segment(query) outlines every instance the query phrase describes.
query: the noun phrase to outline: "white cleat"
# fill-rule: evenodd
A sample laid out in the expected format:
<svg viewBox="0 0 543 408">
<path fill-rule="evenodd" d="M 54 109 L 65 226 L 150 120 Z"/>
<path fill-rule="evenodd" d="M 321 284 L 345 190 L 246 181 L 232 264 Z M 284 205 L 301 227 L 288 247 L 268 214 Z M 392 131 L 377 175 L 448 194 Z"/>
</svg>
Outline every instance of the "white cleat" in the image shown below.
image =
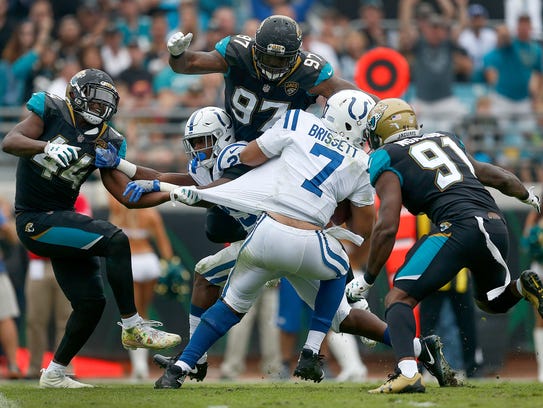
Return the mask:
<svg viewBox="0 0 543 408">
<path fill-rule="evenodd" d="M 93 388 L 92 385 L 79 382 L 65 375 L 63 371 L 59 370 L 55 370 L 48 372 L 44 369 L 41 370 L 42 373 L 39 382 L 39 387 L 42 388 Z"/>
<path fill-rule="evenodd" d="M 118 325 L 122 327 L 122 344 L 125 349 L 147 348 L 150 349 L 164 349 L 177 346 L 181 341 L 181 337 L 176 334 L 170 333 L 155 329 L 151 326 L 162 326 L 162 322 L 141 319 L 141 321 L 131 328 L 125 328 L 120 321 Z"/>
</svg>

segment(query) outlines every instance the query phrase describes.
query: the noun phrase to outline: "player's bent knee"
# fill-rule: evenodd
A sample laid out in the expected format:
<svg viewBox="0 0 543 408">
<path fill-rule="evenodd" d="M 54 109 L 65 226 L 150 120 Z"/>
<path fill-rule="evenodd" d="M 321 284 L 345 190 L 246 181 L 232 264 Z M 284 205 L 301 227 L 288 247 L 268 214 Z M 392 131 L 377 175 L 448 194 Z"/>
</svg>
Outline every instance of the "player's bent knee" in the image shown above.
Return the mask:
<svg viewBox="0 0 543 408">
<path fill-rule="evenodd" d="M 89 298 L 79 299 L 71 303 L 75 313 L 76 312 L 82 314 L 83 314 L 88 322 L 98 322 L 102 315 L 105 308 L 106 302 L 106 297 L 98 297 L 96 298 Z"/>
</svg>

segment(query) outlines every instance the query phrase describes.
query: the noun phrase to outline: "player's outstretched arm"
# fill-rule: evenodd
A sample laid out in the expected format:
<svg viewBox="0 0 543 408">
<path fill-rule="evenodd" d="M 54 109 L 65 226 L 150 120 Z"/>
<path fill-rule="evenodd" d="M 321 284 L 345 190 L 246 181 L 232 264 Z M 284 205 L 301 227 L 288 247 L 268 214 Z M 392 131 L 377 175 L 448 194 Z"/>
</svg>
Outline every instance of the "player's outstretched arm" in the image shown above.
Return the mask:
<svg viewBox="0 0 543 408">
<path fill-rule="evenodd" d="M 470 156 L 470 160 L 474 168 L 477 178 L 486 186 L 492 187 L 509 196 L 514 197 L 525 203 L 530 205 L 535 208 L 539 213 L 540 209 L 540 199 L 534 192 L 534 187 L 527 189 L 516 175 L 505 169 L 488 163 L 479 162 Z"/>
<path fill-rule="evenodd" d="M 162 192 L 160 191 L 148 194 L 143 194 L 139 200 L 135 201 L 131 201 L 131 195 L 124 195 L 127 184 L 131 181 L 128 176 L 121 172 L 113 169 L 100 169 L 101 177 L 102 182 L 108 191 L 112 194 L 115 199 L 128 208 L 143 208 L 155 206 L 170 200 L 169 192 Z"/>
<path fill-rule="evenodd" d="M 205 52 L 199 51 L 190 51 L 188 48 L 192 39 L 192 33 L 183 34 L 182 32 L 177 32 L 170 37 L 167 42 L 167 47 L 170 54 L 169 64 L 173 71 L 177 73 L 189 74 L 224 73 L 229 69 L 225 59 L 216 51 Z"/>
<path fill-rule="evenodd" d="M 44 123 L 40 117 L 34 113 L 30 113 L 26 118 L 14 126 L 2 140 L 2 150 L 7 153 L 17 156 L 31 156 L 36 154 L 43 153 L 47 143 L 45 141 L 37 140 L 43 133 Z"/>
</svg>

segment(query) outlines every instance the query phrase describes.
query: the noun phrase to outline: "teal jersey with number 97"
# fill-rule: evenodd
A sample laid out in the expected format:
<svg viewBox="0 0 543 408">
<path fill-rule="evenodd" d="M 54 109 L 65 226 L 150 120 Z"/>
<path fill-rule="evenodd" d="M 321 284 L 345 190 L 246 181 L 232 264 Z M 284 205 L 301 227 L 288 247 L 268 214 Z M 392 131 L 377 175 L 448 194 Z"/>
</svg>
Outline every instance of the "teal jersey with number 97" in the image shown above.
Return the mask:
<svg viewBox="0 0 543 408">
<path fill-rule="evenodd" d="M 297 61 L 293 68 L 278 81 L 270 81 L 261 75 L 256 67 L 253 56 L 253 49 L 254 39 L 244 34 L 224 38 L 216 44 L 215 49 L 221 54 L 228 64 L 228 70 L 225 74 L 225 109 L 234 120 L 235 135 L 237 141 L 250 141 L 255 139 L 270 127 L 289 109 L 306 109 L 315 102 L 318 95 L 310 94 L 309 90 L 333 76 L 333 68 L 326 60 L 317 54 L 301 51 Z"/>
<path fill-rule="evenodd" d="M 65 144 L 80 147 L 77 159 L 69 163 L 68 167 L 63 168 L 51 158 L 44 153 L 37 154 L 30 157 L 20 157 L 17 169 L 15 207 L 16 211 L 34 211 L 69 210 L 73 208 L 81 186 L 96 168 L 94 164 L 96 146 L 107 147 L 108 142 L 113 143 L 122 158 L 126 153 L 126 143 L 124 137 L 108 125 L 104 123 L 95 127 L 90 126 L 85 132 L 75 126 L 74 112 L 65 100 L 44 92 L 40 92 L 32 95 L 27 104 L 27 108 L 41 118 L 44 123 L 44 128 L 39 140 Z"/>
</svg>

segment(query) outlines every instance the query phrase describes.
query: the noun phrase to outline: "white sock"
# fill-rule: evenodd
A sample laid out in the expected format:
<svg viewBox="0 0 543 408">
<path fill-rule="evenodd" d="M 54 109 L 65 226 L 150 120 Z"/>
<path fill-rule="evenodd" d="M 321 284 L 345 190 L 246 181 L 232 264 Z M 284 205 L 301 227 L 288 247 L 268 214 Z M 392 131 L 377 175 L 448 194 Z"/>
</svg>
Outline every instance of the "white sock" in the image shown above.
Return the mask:
<svg viewBox="0 0 543 408">
<path fill-rule="evenodd" d="M 412 378 L 418 373 L 418 369 L 416 360 L 410 359 L 406 359 L 404 360 L 403 360 L 398 363 L 398 367 L 402 373 L 405 377 Z"/>
<path fill-rule="evenodd" d="M 47 374 L 48 373 L 54 371 L 59 371 L 65 374 L 66 372 L 66 367 L 51 360 L 51 361 L 46 369 Z"/>
<path fill-rule="evenodd" d="M 186 372 L 191 372 L 192 370 L 192 369 L 186 362 L 179 360 L 175 363 L 175 365 L 180 367 Z"/>
<path fill-rule="evenodd" d="M 189 316 L 189 339 L 193 337 L 192 336 L 194 332 L 198 326 L 201 320 L 201 318 L 191 314 Z"/>
<path fill-rule="evenodd" d="M 127 318 L 121 318 L 122 324 L 123 324 L 123 328 L 128 329 L 135 327 L 141 320 L 143 320 L 140 315 L 137 313 Z"/>
<path fill-rule="evenodd" d="M 306 342 L 303 348 L 312 350 L 313 352 L 314 353 L 319 354 L 322 343 L 326 335 L 327 334 L 319 331 L 311 330 L 310 330 L 308 334 Z"/>
<path fill-rule="evenodd" d="M 538 381 L 543 383 L 543 328 L 539 327 L 536 327 L 533 332 L 534 340 L 534 346 L 536 357 L 538 373 Z"/>
<path fill-rule="evenodd" d="M 413 339 L 413 342 L 415 357 L 419 358 L 418 357 L 420 356 L 422 349 L 422 347 L 420 339 L 416 337 L 416 338 Z"/>
</svg>

